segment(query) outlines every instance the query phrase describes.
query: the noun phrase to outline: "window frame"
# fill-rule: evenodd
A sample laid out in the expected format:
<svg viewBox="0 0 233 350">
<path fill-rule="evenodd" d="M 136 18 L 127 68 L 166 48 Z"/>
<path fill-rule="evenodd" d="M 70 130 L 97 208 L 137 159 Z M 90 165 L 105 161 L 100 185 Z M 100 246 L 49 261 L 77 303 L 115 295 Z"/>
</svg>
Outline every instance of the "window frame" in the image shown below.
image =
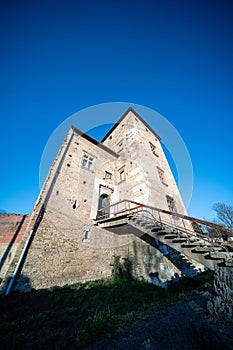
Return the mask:
<svg viewBox="0 0 233 350">
<path fill-rule="evenodd" d="M 166 199 L 168 208 L 170 212 L 175 213 L 177 213 L 176 204 L 176 203 L 173 197 L 172 197 L 168 195 L 166 195 Z"/>
<path fill-rule="evenodd" d="M 126 181 L 126 175 L 125 166 L 121 167 L 118 171 L 119 175 L 119 180 L 120 178 L 119 183 L 125 182 L 123 181 Z"/>
<path fill-rule="evenodd" d="M 157 148 L 153 143 L 149 141 L 149 144 L 152 152 L 156 157 L 160 157 L 159 156 L 157 152 Z"/>
<path fill-rule="evenodd" d="M 108 171 L 105 170 L 105 174 L 104 179 L 107 180 L 112 180 L 112 176 L 113 174 Z"/>
<path fill-rule="evenodd" d="M 157 165 L 157 169 L 160 180 L 163 185 L 168 186 L 167 182 L 166 184 L 165 175 L 165 171 L 159 167 Z"/>
<path fill-rule="evenodd" d="M 81 161 L 81 166 L 82 168 L 93 172 L 94 171 L 93 167 L 95 158 L 94 156 L 85 151 L 83 151 L 83 153 Z"/>
</svg>

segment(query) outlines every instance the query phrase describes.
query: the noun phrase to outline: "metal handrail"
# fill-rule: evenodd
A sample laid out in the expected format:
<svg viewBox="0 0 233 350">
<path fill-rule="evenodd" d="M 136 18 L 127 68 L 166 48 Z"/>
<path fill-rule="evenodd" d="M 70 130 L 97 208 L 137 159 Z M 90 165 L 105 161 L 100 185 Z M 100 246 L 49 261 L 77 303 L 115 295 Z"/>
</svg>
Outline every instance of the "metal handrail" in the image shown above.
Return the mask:
<svg viewBox="0 0 233 350">
<path fill-rule="evenodd" d="M 223 242 L 217 242 L 215 238 L 211 238 L 205 235 L 194 231 L 187 228 L 184 229 L 184 227 L 177 225 L 173 225 L 172 223 L 165 220 L 162 220 L 160 223 L 164 225 L 168 228 L 169 226 L 169 228 L 177 230 L 178 233 L 183 234 L 188 234 L 188 235 L 187 239 L 192 238 L 196 238 L 201 239 L 201 240 L 216 246 L 223 247 Z M 140 217 L 144 217 L 146 220 L 151 219 L 150 217 L 142 214 L 142 216 L 140 213 Z M 159 221 L 155 218 L 153 218 L 153 223 L 157 222 Z"/>
<path fill-rule="evenodd" d="M 158 217 L 157 221 L 176 228 L 183 232 L 188 233 L 195 236 L 205 240 L 212 241 L 216 240 L 216 236 L 211 239 L 206 234 L 202 233 L 202 234 L 194 230 L 195 229 L 191 230 L 185 226 L 185 220 L 191 223 L 195 222 L 196 223 L 200 224 L 215 230 L 218 235 L 220 240 L 222 239 L 223 233 L 227 236 L 233 236 L 233 232 L 229 229 L 217 224 L 196 218 L 159 208 L 137 202 L 135 201 L 125 199 L 118 202 L 105 207 L 98 210 L 98 213 L 102 211 L 106 213 L 107 210 L 109 212 L 109 216 L 113 215 L 115 217 L 125 214 L 129 214 L 134 212 L 145 211 L 149 212 L 154 216 L 153 212 L 157 213 Z M 168 222 L 161 218 L 161 214 L 167 214 L 171 218 L 181 219 L 184 227 L 172 224 L 173 223 Z M 101 220 L 101 215 L 98 214 L 98 218 Z M 119 206 L 123 206 L 123 208 L 119 210 Z M 215 242 L 217 245 L 221 242 Z"/>
</svg>

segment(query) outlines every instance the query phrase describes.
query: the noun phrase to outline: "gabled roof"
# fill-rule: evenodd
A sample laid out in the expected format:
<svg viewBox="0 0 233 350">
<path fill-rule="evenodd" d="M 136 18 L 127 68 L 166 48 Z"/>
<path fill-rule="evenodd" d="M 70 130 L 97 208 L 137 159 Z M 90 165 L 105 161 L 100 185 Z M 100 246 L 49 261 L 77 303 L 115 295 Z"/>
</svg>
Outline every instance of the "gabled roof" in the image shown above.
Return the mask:
<svg viewBox="0 0 233 350">
<path fill-rule="evenodd" d="M 161 140 L 160 136 L 158 136 L 155 132 L 150 126 L 150 125 L 146 123 L 144 119 L 131 107 L 129 107 L 120 118 L 113 126 L 104 137 L 101 141 L 101 143 L 105 141 L 111 134 L 116 128 L 124 119 L 127 116 L 129 112 L 132 112 L 146 127 L 147 128 L 155 135 L 155 137 Z"/>
<path fill-rule="evenodd" d="M 114 156 L 114 157 L 119 158 L 119 154 L 114 151 L 105 145 L 99 142 L 98 141 L 74 126 L 71 127 L 74 132 L 81 137 L 82 137 L 90 142 L 95 145 L 107 152 Z"/>
</svg>

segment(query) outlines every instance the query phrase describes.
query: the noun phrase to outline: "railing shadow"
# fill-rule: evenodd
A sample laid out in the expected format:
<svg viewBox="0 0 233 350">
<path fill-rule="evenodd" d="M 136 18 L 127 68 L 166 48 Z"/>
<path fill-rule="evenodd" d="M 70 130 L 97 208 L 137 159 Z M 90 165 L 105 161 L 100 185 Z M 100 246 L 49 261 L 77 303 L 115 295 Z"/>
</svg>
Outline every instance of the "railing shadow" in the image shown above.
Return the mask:
<svg viewBox="0 0 233 350">
<path fill-rule="evenodd" d="M 2 268 L 12 248 L 23 225 L 27 216 L 28 215 L 23 215 L 23 217 L 19 225 L 18 226 L 16 231 L 11 240 L 0 261 L 0 272 Z"/>
<path fill-rule="evenodd" d="M 192 276 L 196 275 L 199 271 L 188 262 L 184 259 L 182 253 L 175 249 L 155 239 L 154 237 L 147 233 L 145 233 L 140 236 L 137 236 L 137 237 L 156 249 L 160 251 L 170 262 L 180 270 L 182 275 L 185 276 L 185 275 Z"/>
</svg>

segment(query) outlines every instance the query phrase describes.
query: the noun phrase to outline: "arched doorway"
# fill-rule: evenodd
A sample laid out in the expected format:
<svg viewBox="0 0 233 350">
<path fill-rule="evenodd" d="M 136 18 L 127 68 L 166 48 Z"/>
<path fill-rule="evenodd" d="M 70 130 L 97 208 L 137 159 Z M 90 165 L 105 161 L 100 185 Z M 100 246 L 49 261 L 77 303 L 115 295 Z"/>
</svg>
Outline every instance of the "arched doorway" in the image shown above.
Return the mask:
<svg viewBox="0 0 233 350">
<path fill-rule="evenodd" d="M 101 196 L 100 194 L 99 200 L 97 216 L 97 220 L 98 219 L 108 218 L 110 214 L 110 199 L 108 195 L 106 194 L 102 194 Z M 104 207 L 108 207 L 106 209 L 102 210 L 99 209 L 106 208 Z"/>
</svg>

